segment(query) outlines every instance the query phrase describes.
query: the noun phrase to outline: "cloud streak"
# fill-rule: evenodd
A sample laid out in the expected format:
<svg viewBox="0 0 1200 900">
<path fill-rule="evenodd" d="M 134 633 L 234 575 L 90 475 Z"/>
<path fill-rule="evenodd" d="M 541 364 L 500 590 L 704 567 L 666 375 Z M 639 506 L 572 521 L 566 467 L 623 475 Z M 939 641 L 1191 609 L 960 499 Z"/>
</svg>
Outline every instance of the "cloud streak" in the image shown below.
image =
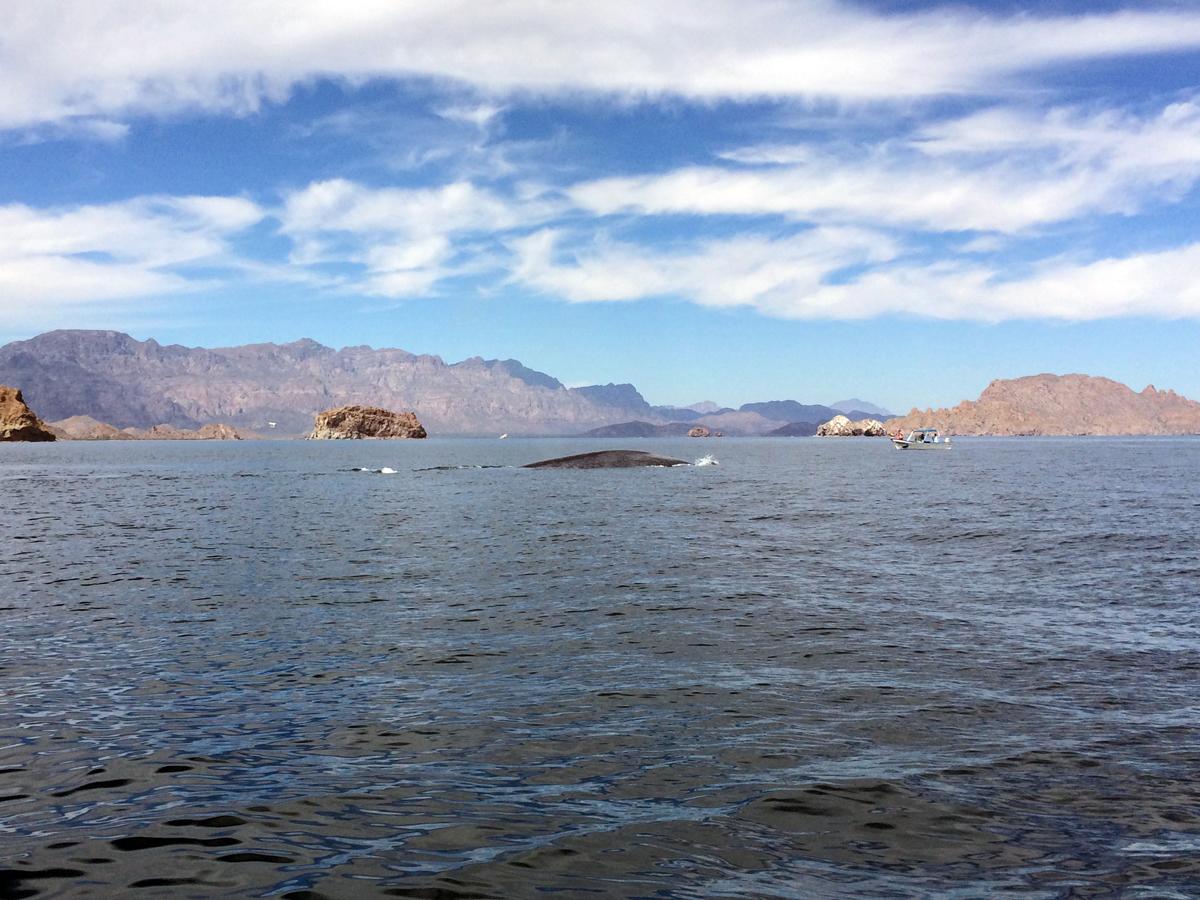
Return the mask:
<svg viewBox="0 0 1200 900">
<path fill-rule="evenodd" d="M 991 16 L 959 8 L 886 15 L 834 0 L 798 0 L 788 4 L 756 0 L 666 0 L 650 4 L 628 0 L 589 6 L 521 0 L 484 5 L 468 0 L 416 0 L 335 5 L 321 0 L 213 0 L 202 7 L 163 0 L 9 0 L 0 52 L 0 127 L 16 128 L 70 120 L 108 120 L 184 110 L 244 114 L 286 98 L 297 84 L 325 77 L 356 83 L 373 78 L 427 78 L 469 85 L 486 94 L 562 94 L 580 91 L 631 97 L 671 95 L 703 99 L 767 97 L 867 100 L 993 93 L 1046 66 L 1082 60 L 1200 48 L 1200 15 L 1186 9 L 1162 8 L 1078 16 Z"/>
<path fill-rule="evenodd" d="M 998 268 L 976 263 L 950 262 L 922 265 L 895 261 L 897 247 L 882 236 L 859 230 L 819 229 L 791 239 L 742 238 L 734 241 L 705 243 L 687 252 L 651 255 L 630 244 L 605 245 L 564 254 L 557 251 L 555 234 L 543 231 L 517 242 L 514 278 L 538 292 L 576 302 L 627 301 L 659 297 L 682 297 L 709 307 L 749 307 L 776 318 L 862 320 L 883 315 L 912 315 L 940 319 L 996 322 L 1011 319 L 1045 319 L 1081 321 L 1124 316 L 1200 317 L 1200 243 L 1158 252 L 1079 263 L 1057 260 L 1044 262 L 1023 278 L 1010 279 Z M 866 262 L 873 267 L 832 283 L 831 276 Z"/>
<path fill-rule="evenodd" d="M 9 322 L 44 321 L 56 310 L 72 309 L 102 301 L 121 301 L 168 295 L 192 289 L 201 282 L 183 272 L 189 266 L 238 266 L 229 239 L 263 219 L 263 212 L 254 202 L 238 197 L 183 196 L 171 197 L 153 196 L 109 204 L 45 210 L 18 204 L 0 206 L 0 311 Z"/>
<path fill-rule="evenodd" d="M 1200 180 L 1200 104 L 1181 101 L 1145 118 L 1109 111 L 1089 115 L 1074 109 L 1054 109 L 1045 114 L 1002 108 L 928 126 L 906 139 L 892 138 L 865 149 L 775 146 L 737 148 L 722 155 L 731 165 L 690 166 L 664 173 L 606 178 L 578 184 L 567 191 L 574 204 L 595 214 L 777 215 L 798 221 L 873 222 L 937 232 L 978 230 L 1011 233 L 1094 214 L 1137 212 L 1155 201 L 1177 198 Z"/>
</svg>

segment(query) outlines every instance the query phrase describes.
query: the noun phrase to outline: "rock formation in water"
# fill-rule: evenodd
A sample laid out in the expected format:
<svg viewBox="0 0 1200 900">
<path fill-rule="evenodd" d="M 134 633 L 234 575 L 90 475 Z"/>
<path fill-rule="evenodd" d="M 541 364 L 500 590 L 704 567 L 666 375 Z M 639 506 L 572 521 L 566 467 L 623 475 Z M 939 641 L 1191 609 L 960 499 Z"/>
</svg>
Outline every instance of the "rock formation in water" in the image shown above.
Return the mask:
<svg viewBox="0 0 1200 900">
<path fill-rule="evenodd" d="M 705 438 L 713 436 L 713 434 L 711 430 L 705 426 L 696 426 L 687 431 L 687 436 L 691 438 Z"/>
<path fill-rule="evenodd" d="M 831 436 L 840 437 L 853 436 L 882 437 L 887 435 L 887 430 L 882 423 L 874 419 L 865 419 L 854 421 L 843 415 L 837 415 L 830 420 L 818 426 L 815 435 L 824 437 Z"/>
<path fill-rule="evenodd" d="M 125 434 L 135 439 L 148 440 L 243 440 L 242 436 L 237 430 L 226 424 L 220 423 L 211 423 L 195 429 L 182 429 L 166 424 L 160 424 L 147 429 L 124 429 Z"/>
<path fill-rule="evenodd" d="M 39 442 L 56 440 L 56 436 L 25 403 L 21 390 L 0 384 L 0 441 L 22 441 Z"/>
<path fill-rule="evenodd" d="M 965 401 L 950 409 L 912 410 L 908 415 L 888 421 L 887 428 L 905 430 L 920 427 L 937 427 L 945 433 L 968 435 L 1159 435 L 1200 433 L 1200 404 L 1169 390 L 1161 391 L 1150 385 L 1139 393 L 1111 379 L 1075 374 L 1062 376 L 1047 374 L 992 382 L 975 401 Z"/>
<path fill-rule="evenodd" d="M 669 467 L 691 465 L 687 461 L 672 458 L 657 456 L 646 451 L 626 450 L 606 450 L 550 459 L 528 464 L 523 468 L 586 469 L 600 469 L 646 467 Z"/>
<path fill-rule="evenodd" d="M 427 436 L 426 431 L 413 412 L 396 413 L 382 408 L 353 405 L 324 411 L 318 414 L 308 439 L 421 439 Z"/>
</svg>

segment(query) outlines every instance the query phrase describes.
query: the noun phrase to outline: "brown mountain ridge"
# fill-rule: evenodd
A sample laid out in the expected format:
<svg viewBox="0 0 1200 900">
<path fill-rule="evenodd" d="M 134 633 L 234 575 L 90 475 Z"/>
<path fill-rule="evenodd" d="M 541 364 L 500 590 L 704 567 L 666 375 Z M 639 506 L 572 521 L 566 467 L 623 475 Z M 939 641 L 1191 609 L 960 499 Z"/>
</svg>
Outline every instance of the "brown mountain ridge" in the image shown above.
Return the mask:
<svg viewBox="0 0 1200 900">
<path fill-rule="evenodd" d="M 915 408 L 907 415 L 887 421 L 888 431 L 922 427 L 936 427 L 948 433 L 962 435 L 1167 435 L 1200 434 L 1200 404 L 1170 390 L 1160 391 L 1152 385 L 1139 392 L 1111 379 L 1079 374 L 1044 374 L 991 382 L 976 401 L 964 401 L 953 408 L 921 411 Z"/>
<path fill-rule="evenodd" d="M 162 344 L 113 331 L 59 330 L 0 347 L 0 382 L 20 386 L 34 409 L 49 422 L 65 420 L 94 438 L 103 436 L 94 423 L 106 423 L 118 431 L 166 426 L 190 431 L 209 423 L 227 423 L 244 435 L 295 436 L 308 433 L 319 410 L 361 404 L 414 412 L 433 435 L 482 434 L 568 435 L 635 420 L 657 425 L 675 422 L 732 433 L 762 434 L 790 422 L 821 422 L 838 411 L 826 406 L 806 406 L 790 400 L 746 404 L 738 410 L 718 408 L 706 414 L 687 408 L 651 406 L 631 383 L 568 388 L 557 379 L 512 360 L 472 358 L 450 364 L 435 356 L 361 346 L 334 349 L 306 339 L 284 344 L 265 343 L 213 349 Z"/>
</svg>

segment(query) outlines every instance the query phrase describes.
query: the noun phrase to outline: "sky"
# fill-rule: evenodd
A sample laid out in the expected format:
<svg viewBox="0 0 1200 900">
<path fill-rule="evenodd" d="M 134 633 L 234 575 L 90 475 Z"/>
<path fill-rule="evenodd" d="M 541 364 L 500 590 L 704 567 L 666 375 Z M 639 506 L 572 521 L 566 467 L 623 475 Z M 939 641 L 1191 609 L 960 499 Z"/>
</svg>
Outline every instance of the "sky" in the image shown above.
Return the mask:
<svg viewBox="0 0 1200 900">
<path fill-rule="evenodd" d="M 0 32 L 0 343 L 58 328 L 104 328 L 196 347 L 312 338 L 329 345 L 395 346 L 456 361 L 471 356 L 518 359 L 571 385 L 632 381 L 652 403 L 869 400 L 898 411 L 974 398 L 993 378 L 1078 371 L 1200 395 L 1200 3 L 1060 0 L 937 3 L 923 0 L 612 0 L 603 4 L 442 0 L 208 0 L 6 0 Z"/>
</svg>

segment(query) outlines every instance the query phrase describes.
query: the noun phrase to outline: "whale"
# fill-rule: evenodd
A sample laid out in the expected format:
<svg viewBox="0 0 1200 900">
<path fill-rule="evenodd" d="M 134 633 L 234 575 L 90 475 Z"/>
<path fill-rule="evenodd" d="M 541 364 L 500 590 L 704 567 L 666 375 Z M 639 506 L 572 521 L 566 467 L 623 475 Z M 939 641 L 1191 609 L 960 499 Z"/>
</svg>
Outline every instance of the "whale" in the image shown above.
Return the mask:
<svg viewBox="0 0 1200 900">
<path fill-rule="evenodd" d="M 648 467 L 670 467 L 691 465 L 687 461 L 668 457 L 658 456 L 647 451 L 633 450 L 604 450 L 548 459 L 526 464 L 522 468 L 579 469 L 602 469 Z"/>
</svg>

